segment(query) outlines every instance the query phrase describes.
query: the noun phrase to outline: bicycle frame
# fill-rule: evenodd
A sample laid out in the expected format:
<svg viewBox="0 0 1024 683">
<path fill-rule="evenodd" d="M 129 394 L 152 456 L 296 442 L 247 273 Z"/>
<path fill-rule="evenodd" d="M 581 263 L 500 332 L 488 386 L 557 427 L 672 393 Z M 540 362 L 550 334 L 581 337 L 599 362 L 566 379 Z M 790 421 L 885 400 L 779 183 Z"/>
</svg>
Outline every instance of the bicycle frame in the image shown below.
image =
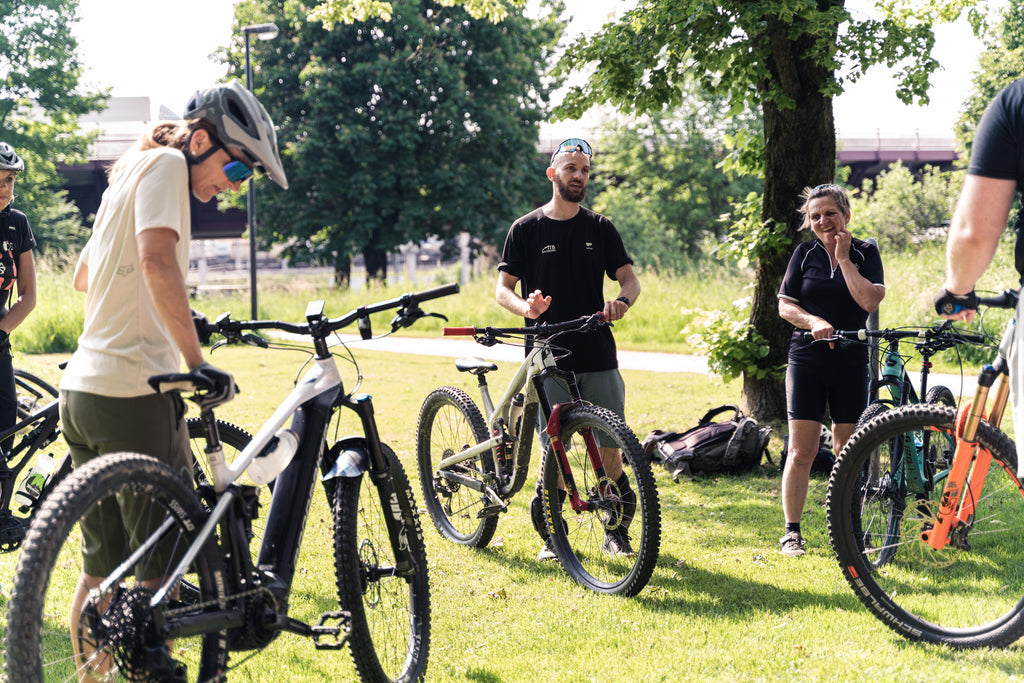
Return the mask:
<svg viewBox="0 0 1024 683">
<path fill-rule="evenodd" d="M 581 400 L 574 372 L 558 370 L 547 339 L 535 339 L 534 344 L 496 405 L 492 401 L 484 372 L 479 375 L 479 384 L 490 438 L 441 460 L 438 464 L 439 476 L 486 495 L 496 505 L 503 509 L 507 507 L 503 499 L 511 496 L 521 487 L 531 456 L 533 433 L 533 427 L 524 420 L 512 445 L 516 458 L 516 471 L 524 476 L 515 476 L 496 491 L 485 483 L 450 471 L 451 467 L 476 457 L 492 449 L 503 456 L 505 445 L 510 442 L 505 428 L 510 422 L 513 397 L 527 387 L 524 405 L 524 416 L 531 415 L 528 407 L 536 403 L 545 422 L 545 431 L 558 458 L 559 468 L 571 507 L 576 512 L 588 510 L 590 505 L 580 496 L 561 439 L 561 410 L 565 404 L 551 405 L 542 383 L 549 377 L 558 377 L 567 383 L 572 404 Z M 596 439 L 588 432 L 586 439 L 588 456 L 599 479 L 605 478 L 604 465 Z M 477 328 L 445 328 L 445 334 L 473 334 Z"/>
<path fill-rule="evenodd" d="M 267 322 L 234 323 L 229 329 L 236 334 L 243 329 L 287 329 L 310 336 L 314 344 L 314 363 L 230 466 L 226 463 L 216 430 L 216 421 L 212 408 L 200 411 L 211 438 L 205 453 L 211 465 L 216 502 L 202 528 L 171 574 L 149 600 L 153 607 L 166 600 L 206 543 L 214 542 L 217 526 L 227 529 L 226 543 L 237 543 L 228 519 L 244 489 L 235 482 L 272 441 L 276 432 L 291 418 L 290 429 L 297 433 L 299 446 L 290 462 L 276 478 L 257 563 L 260 572 L 273 578 L 272 589 L 283 597 L 289 592 L 294 577 L 303 533 L 319 468 L 324 482 L 337 477 L 360 476 L 367 471 L 377 487 L 383 509 L 392 511 L 385 519 L 399 575 L 415 571 L 416 562 L 403 535 L 403 516 L 412 514 L 405 499 L 396 495 L 376 425 L 371 396 L 363 394 L 352 396 L 344 394 L 342 380 L 326 339 L 330 333 L 374 311 L 365 307 L 332 322 L 323 317 L 323 301 L 311 303 L 305 314 L 309 324 L 305 327 Z M 363 437 L 351 437 L 338 443 L 356 447 L 326 449 L 326 436 L 334 411 L 343 406 L 358 414 L 363 428 Z M 103 582 L 100 590 L 107 590 L 117 583 L 160 536 L 156 533 Z M 233 626 L 242 617 L 231 610 L 199 619 L 206 624 L 219 621 Z M 313 627 L 290 620 L 277 624 L 280 628 L 311 636 Z M 172 389 L 189 376 L 175 375 L 163 379 Z M 190 624 L 178 626 L 187 630 L 208 628 L 194 620 Z M 249 553 L 238 553 L 243 564 L 250 563 Z M 397 307 L 394 301 L 379 305 L 381 310 Z M 451 294 L 458 287 L 434 290 Z"/>
</svg>

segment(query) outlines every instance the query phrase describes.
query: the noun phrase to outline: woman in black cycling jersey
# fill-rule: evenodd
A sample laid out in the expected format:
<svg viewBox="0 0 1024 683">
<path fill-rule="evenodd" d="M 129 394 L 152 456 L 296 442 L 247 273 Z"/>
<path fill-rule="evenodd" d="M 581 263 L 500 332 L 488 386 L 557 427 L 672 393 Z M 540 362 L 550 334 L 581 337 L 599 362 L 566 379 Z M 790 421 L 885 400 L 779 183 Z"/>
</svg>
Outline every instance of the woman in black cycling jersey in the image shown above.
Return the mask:
<svg viewBox="0 0 1024 683">
<path fill-rule="evenodd" d="M 858 329 L 864 327 L 869 313 L 877 309 L 885 294 L 882 262 L 876 246 L 852 237 L 847 227 L 851 215 L 849 197 L 838 185 L 826 184 L 803 190 L 803 228 L 811 227 L 817 239 L 800 243 L 791 258 L 778 296 L 780 316 L 796 328 L 791 339 L 786 380 L 789 449 L 781 482 L 786 531 L 780 540 L 782 555 L 797 556 L 805 553 L 800 523 L 807 494 L 811 467 L 816 456 L 827 405 L 832 423 L 834 452 L 839 453 L 852 433 L 867 401 L 867 348 L 858 344 L 842 348 L 832 344 L 814 344 L 804 338 L 808 330 L 816 340 L 831 337 L 835 329 Z"/>
</svg>

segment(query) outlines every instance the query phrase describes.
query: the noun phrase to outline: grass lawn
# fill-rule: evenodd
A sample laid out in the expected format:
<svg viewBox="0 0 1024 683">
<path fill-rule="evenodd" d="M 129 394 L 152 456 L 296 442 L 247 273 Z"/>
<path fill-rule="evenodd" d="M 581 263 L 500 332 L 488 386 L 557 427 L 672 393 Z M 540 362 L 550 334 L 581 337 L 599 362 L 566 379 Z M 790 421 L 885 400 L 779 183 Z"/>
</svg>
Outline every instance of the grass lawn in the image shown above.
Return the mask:
<svg viewBox="0 0 1024 683">
<path fill-rule="evenodd" d="M 521 492 L 499 524 L 494 547 L 482 551 L 443 542 L 421 506 L 430 570 L 433 615 L 428 680 L 457 682 L 759 680 L 1000 681 L 1024 677 L 1024 648 L 1017 645 L 1004 651 L 959 652 L 905 641 L 865 611 L 841 576 L 828 544 L 824 513 L 825 479 L 813 478 L 803 523 L 809 551 L 803 558 L 783 558 L 777 550 L 782 523 L 778 470 L 769 464 L 750 474 L 674 483 L 664 471 L 657 471 L 664 530 L 660 558 L 651 583 L 634 599 L 595 595 L 571 583 L 557 565 L 534 561 L 540 543 L 526 515 L 529 490 Z M 451 359 L 357 351 L 365 392 L 374 395 L 382 436 L 398 453 L 418 490 L 413 437 L 419 407 L 430 388 L 451 383 L 475 394 L 475 380 L 455 372 Z M 690 427 L 709 407 L 739 401 L 740 385 L 715 384 L 698 375 L 626 371 L 628 421 L 640 437 L 654 427 Z M 211 362 L 234 373 L 243 392 L 217 415 L 252 431 L 282 398 L 303 361 L 303 354 L 247 348 L 218 349 Z M 306 639 L 286 634 L 231 674 L 234 681 L 351 681 L 355 674 L 346 652 L 317 652 Z M 314 622 L 333 594 L 330 523 L 323 496 L 317 496 L 305 532 L 305 548 L 293 591 L 293 616 Z M 67 356 L 19 354 L 15 363 L 56 382 L 55 360 Z M 17 553 L 0 556 L 0 582 L 9 587 Z M 491 381 L 494 387 L 509 379 L 513 368 L 508 363 Z M 777 457 L 782 434 L 775 433 L 770 448 Z M 354 384 L 355 371 L 343 365 L 347 384 Z M 345 426 L 355 432 L 354 419 Z"/>
</svg>

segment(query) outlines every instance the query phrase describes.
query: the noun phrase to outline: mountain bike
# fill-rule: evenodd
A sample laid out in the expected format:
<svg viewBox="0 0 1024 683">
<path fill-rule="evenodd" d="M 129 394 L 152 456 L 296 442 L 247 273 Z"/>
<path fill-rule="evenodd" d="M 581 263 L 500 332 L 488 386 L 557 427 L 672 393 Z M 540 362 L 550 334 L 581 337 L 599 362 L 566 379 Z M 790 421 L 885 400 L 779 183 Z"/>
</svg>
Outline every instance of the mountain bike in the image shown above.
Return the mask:
<svg viewBox="0 0 1024 683">
<path fill-rule="evenodd" d="M 345 391 L 329 341 L 332 334 L 356 321 L 369 338 L 371 314 L 397 308 L 392 332 L 426 315 L 418 303 L 458 292 L 457 283 L 353 309 L 339 318 L 326 318 L 322 301 L 310 303 L 302 323 L 233 320 L 225 314 L 208 326 L 230 343 L 246 343 L 265 348 L 310 349 L 292 340 L 298 336 L 312 341 L 312 358 L 289 394 L 231 464 L 223 457 L 215 406 L 200 378 L 189 373 L 154 377 L 149 383 L 161 392 L 181 391 L 197 404 L 209 442 L 205 453 L 211 481 L 194 489 L 191 480 L 149 456 L 127 453 L 103 456 L 75 470 L 50 496 L 34 519 L 23 548 L 8 610 L 7 673 L 11 681 L 70 680 L 83 671 L 103 680 L 209 681 L 226 679 L 229 670 L 270 644 L 282 631 L 309 637 L 316 649 L 339 650 L 347 645 L 361 681 L 414 681 L 425 676 L 430 636 L 430 600 L 425 549 L 414 496 L 399 459 L 379 438 L 371 396 Z M 88 511 L 102 521 L 109 505 L 119 496 L 143 510 L 113 569 L 86 597 L 81 613 L 67 615 L 81 563 L 81 520 Z M 300 576 L 298 557 L 317 479 L 321 480 L 331 508 L 336 599 L 322 597 L 319 583 L 301 587 L 325 610 L 313 624 L 290 615 L 293 582 Z M 257 560 L 253 561 L 249 545 L 253 520 L 260 514 L 255 500 L 262 488 L 237 483 L 246 471 L 258 484 L 273 479 L 273 489 Z M 334 439 L 341 408 L 356 412 L 363 434 Z M 293 336 L 273 343 L 253 332 L 273 329 Z M 250 652 L 243 659 L 228 659 L 232 652 Z"/>
<path fill-rule="evenodd" d="M 890 628 L 909 639 L 945 644 L 958 648 L 1006 646 L 1024 634 L 1024 549 L 1019 542 L 1024 525 L 1024 486 L 1018 478 L 1015 445 L 999 428 L 1009 395 L 1008 368 L 1004 348 L 1014 330 L 1012 320 L 995 362 L 982 368 L 973 400 L 959 409 L 937 404 L 908 405 L 886 411 L 855 432 L 840 457 L 830 479 L 827 496 L 827 515 L 830 541 L 845 578 L 863 604 Z M 1017 292 L 1007 292 L 1000 296 L 980 299 L 983 306 L 1015 308 Z M 877 454 L 879 476 L 866 479 L 862 474 Z M 933 464 L 931 478 L 926 478 L 916 456 Z M 889 562 L 878 562 L 879 554 L 892 547 Z M 914 489 L 922 484 L 927 488 L 926 497 Z M 985 406 L 994 387 L 992 405 Z"/>
<path fill-rule="evenodd" d="M 0 552 L 12 552 L 21 546 L 32 516 L 41 505 L 48 492 L 71 471 L 70 459 L 65 454 L 57 459 L 47 450 L 60 437 L 59 410 L 57 400 L 57 390 L 45 381 L 30 373 L 16 368 L 14 372 L 17 397 L 17 422 L 10 428 L 0 431 L 0 444 L 5 444 L 7 448 L 0 448 Z M 46 460 L 48 464 L 37 472 L 34 466 L 40 460 Z M 25 478 L 34 478 L 31 488 L 24 485 Z"/>
<path fill-rule="evenodd" d="M 885 522 L 865 531 L 864 544 L 871 549 L 873 564 L 878 566 L 890 561 L 897 551 L 908 498 L 912 497 L 921 514 L 926 514 L 926 510 L 941 490 L 949 466 L 944 454 L 953 452 L 953 441 L 938 433 L 922 432 L 910 438 L 902 438 L 887 442 L 866 460 L 859 486 L 863 489 L 885 489 L 895 487 L 898 500 L 885 511 Z M 960 344 L 981 344 L 988 340 L 986 336 L 952 328 L 952 320 L 928 328 L 843 331 L 835 331 L 831 338 L 818 340 L 814 343 L 848 343 L 880 338 L 887 343 L 883 358 L 883 372 L 881 378 L 871 382 L 870 388 L 873 399 L 863 412 L 858 422 L 858 429 L 867 425 L 879 415 L 896 407 L 921 403 L 918 394 L 906 369 L 907 360 L 899 349 L 900 340 L 916 339 L 914 347 L 922 357 L 920 387 L 926 403 L 956 408 L 956 399 L 946 386 L 927 387 L 932 357 L 937 353 Z M 892 463 L 898 463 L 899 482 L 890 481 L 894 471 Z M 888 388 L 889 398 L 879 398 L 879 390 Z"/>
<path fill-rule="evenodd" d="M 650 581 L 660 546 L 660 509 L 651 465 L 632 431 L 615 412 L 582 401 L 574 373 L 556 368 L 557 337 L 570 332 L 587 333 L 605 324 L 600 313 L 570 321 L 525 327 L 445 327 L 444 335 L 471 335 L 483 346 L 532 339 L 532 346 L 497 404 L 492 401 L 486 377 L 498 365 L 478 358 L 456 360 L 456 369 L 476 376 L 486 419 L 470 396 L 460 388 L 445 385 L 429 393 L 421 407 L 417 429 L 417 462 L 426 508 L 441 535 L 455 543 L 484 548 L 493 537 L 499 517 L 527 479 L 538 412 L 550 440 L 542 464 L 546 522 L 559 563 L 573 580 L 593 591 L 634 596 Z M 634 555 L 604 553 L 602 547 L 606 534 L 629 532 L 639 541 Z M 601 447 L 619 448 L 626 480 L 613 481 L 605 472 L 600 452 Z M 564 381 L 573 400 L 553 406 L 544 385 L 551 377 Z"/>
<path fill-rule="evenodd" d="M 885 410 L 902 405 L 921 402 L 932 403 L 956 407 L 956 398 L 948 387 L 942 386 L 928 387 L 932 356 L 961 344 L 984 344 L 987 340 L 986 336 L 954 329 L 952 321 L 948 320 L 927 328 L 909 328 L 874 330 L 859 330 L 855 332 L 836 331 L 832 339 L 878 339 L 885 344 L 880 364 L 881 370 L 880 377 L 871 381 L 869 388 L 869 403 L 857 423 L 864 424 Z M 901 340 L 914 340 L 913 348 L 921 355 L 920 390 L 916 389 L 907 370 L 909 355 L 901 351 L 900 344 Z M 881 392 L 884 388 L 889 396 L 883 399 Z"/>
</svg>

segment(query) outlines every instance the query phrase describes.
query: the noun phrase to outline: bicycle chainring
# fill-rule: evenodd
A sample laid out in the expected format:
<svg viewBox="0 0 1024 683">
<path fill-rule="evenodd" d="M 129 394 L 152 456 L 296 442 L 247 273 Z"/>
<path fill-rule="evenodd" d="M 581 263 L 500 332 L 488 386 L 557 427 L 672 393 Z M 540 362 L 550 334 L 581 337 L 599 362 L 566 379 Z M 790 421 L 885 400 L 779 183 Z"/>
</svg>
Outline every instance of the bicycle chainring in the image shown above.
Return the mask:
<svg viewBox="0 0 1024 683">
<path fill-rule="evenodd" d="M 6 512 L 0 515 L 0 552 L 11 552 L 18 549 L 21 545 L 27 530 L 28 521 Z"/>
</svg>

